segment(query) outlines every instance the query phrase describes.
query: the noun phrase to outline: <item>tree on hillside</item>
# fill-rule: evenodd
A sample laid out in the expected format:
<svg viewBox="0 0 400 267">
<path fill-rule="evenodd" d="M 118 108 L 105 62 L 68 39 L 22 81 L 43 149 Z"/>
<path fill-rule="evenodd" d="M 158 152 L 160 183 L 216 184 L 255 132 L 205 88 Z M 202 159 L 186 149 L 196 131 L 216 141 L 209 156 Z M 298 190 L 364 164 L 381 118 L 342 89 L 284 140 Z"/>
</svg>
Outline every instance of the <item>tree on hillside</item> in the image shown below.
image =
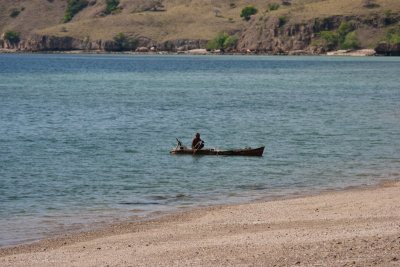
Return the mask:
<svg viewBox="0 0 400 267">
<path fill-rule="evenodd" d="M 225 32 L 220 32 L 215 38 L 207 43 L 206 48 L 208 50 L 214 50 L 221 49 L 221 50 L 234 48 L 236 45 L 238 37 L 234 35 L 229 35 Z"/>
<path fill-rule="evenodd" d="M 345 39 L 347 34 L 355 30 L 356 28 L 356 27 L 355 23 L 351 22 L 342 22 L 337 31 L 339 35 L 339 42 L 343 43 Z"/>
<path fill-rule="evenodd" d="M 220 9 L 216 8 L 213 8 L 213 12 L 214 12 L 216 17 L 218 17 L 219 13 L 221 13 Z"/>
<path fill-rule="evenodd" d="M 134 37 L 132 39 L 131 37 L 129 44 L 130 42 L 130 48 L 134 50 L 135 49 L 138 47 L 139 42 L 138 38 Z"/>
<path fill-rule="evenodd" d="M 269 11 L 271 11 L 278 10 L 280 6 L 279 4 L 275 3 L 269 3 L 268 6 Z"/>
<path fill-rule="evenodd" d="M 316 36 L 319 36 L 321 39 L 321 43 L 322 47 L 326 49 L 331 50 L 337 47 L 339 40 L 339 36 L 335 33 L 331 31 L 322 31 Z"/>
<path fill-rule="evenodd" d="M 348 33 L 345 37 L 344 41 L 340 48 L 343 49 L 359 49 L 361 46 L 360 42 L 355 31 Z"/>
<path fill-rule="evenodd" d="M 250 16 L 256 14 L 258 11 L 258 9 L 253 6 L 250 5 L 242 9 L 240 16 L 241 17 L 243 17 L 246 21 L 250 20 Z"/>
<path fill-rule="evenodd" d="M 128 44 L 128 40 L 126 36 L 121 32 L 113 38 L 118 47 L 118 51 L 121 51 L 127 48 Z"/>
<path fill-rule="evenodd" d="M 10 12 L 10 17 L 14 18 L 16 17 L 21 13 L 22 9 L 20 10 L 16 8 L 12 8 Z"/>
<path fill-rule="evenodd" d="M 88 5 L 88 1 L 86 0 L 68 0 L 68 4 L 67 11 L 64 17 L 63 22 L 64 23 L 66 23 L 72 20 L 73 17 L 80 11 Z"/>
<path fill-rule="evenodd" d="M 19 43 L 20 39 L 18 33 L 16 31 L 10 30 L 8 30 L 4 33 L 3 38 L 3 39 L 8 41 L 13 44 L 15 44 Z"/>
<path fill-rule="evenodd" d="M 116 11 L 118 8 L 119 2 L 120 4 L 119 0 L 106 0 L 106 7 L 104 11 L 105 14 L 111 14 L 111 13 Z"/>
</svg>

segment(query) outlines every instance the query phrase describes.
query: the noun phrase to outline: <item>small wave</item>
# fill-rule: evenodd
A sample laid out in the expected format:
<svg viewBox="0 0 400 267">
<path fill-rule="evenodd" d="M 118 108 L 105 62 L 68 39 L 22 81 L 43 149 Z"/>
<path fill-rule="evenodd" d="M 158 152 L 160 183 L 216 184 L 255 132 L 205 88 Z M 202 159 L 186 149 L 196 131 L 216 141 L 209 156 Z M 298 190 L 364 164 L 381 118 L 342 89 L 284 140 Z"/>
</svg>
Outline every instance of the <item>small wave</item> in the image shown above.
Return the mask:
<svg viewBox="0 0 400 267">
<path fill-rule="evenodd" d="M 124 149 L 124 152 L 127 153 L 137 153 L 137 151 L 133 149 Z"/>
<path fill-rule="evenodd" d="M 155 202 L 120 202 L 117 204 L 126 205 L 158 205 L 161 203 Z"/>
<path fill-rule="evenodd" d="M 165 196 L 160 196 L 156 195 L 158 196 L 151 196 L 150 199 L 155 200 L 166 200 L 169 198 Z"/>
<path fill-rule="evenodd" d="M 132 186 L 123 186 L 122 190 L 125 191 L 130 191 L 135 189 L 138 187 Z"/>
<path fill-rule="evenodd" d="M 263 190 L 267 189 L 267 187 L 259 185 L 241 185 L 237 186 L 238 189 L 253 190 Z"/>
</svg>

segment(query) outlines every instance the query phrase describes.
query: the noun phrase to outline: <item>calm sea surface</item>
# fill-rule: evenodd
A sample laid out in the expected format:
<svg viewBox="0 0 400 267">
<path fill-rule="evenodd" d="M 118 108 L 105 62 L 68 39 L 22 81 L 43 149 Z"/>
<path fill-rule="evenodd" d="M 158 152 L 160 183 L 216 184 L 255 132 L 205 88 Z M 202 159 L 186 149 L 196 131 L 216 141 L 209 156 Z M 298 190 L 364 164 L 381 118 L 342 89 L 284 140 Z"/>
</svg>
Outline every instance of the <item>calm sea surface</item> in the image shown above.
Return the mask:
<svg viewBox="0 0 400 267">
<path fill-rule="evenodd" d="M 139 219 L 145 216 L 213 204 L 236 203 L 287 197 L 357 186 L 373 185 L 385 179 L 397 179 L 400 171 L 400 58 L 282 57 L 242 56 L 169 56 L 93 55 L 0 55 L 0 246 L 7 247 L 78 230 L 87 230 L 110 223 Z M 199 131 L 207 146 L 223 149 L 266 146 L 264 157 L 199 157 L 170 155 L 169 150 L 176 145 L 176 136 L 188 146 L 195 133 Z"/>
</svg>

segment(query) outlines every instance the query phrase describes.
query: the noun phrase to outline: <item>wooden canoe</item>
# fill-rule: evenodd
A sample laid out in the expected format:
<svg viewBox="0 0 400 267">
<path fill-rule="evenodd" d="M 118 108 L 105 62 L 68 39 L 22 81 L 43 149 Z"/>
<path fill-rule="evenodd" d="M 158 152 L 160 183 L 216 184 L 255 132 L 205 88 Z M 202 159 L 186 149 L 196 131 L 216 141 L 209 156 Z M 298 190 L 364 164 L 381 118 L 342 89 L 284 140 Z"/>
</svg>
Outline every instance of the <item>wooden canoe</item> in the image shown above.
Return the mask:
<svg viewBox="0 0 400 267">
<path fill-rule="evenodd" d="M 262 156 L 264 149 L 264 147 L 254 148 L 246 148 L 234 150 L 223 150 L 208 148 L 199 149 L 199 150 L 188 148 L 185 146 L 176 146 L 178 147 L 172 149 L 170 152 L 171 154 L 194 155 L 205 155 L 226 156 Z"/>
</svg>

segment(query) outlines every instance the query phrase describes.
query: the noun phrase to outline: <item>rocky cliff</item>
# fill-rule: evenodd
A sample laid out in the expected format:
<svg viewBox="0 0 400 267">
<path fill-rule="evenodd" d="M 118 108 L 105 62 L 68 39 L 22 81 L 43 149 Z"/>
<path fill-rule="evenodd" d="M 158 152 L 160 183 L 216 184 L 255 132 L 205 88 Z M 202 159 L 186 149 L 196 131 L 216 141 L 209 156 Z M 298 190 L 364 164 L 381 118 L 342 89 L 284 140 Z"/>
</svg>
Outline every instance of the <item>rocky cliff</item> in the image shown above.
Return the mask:
<svg viewBox="0 0 400 267">
<path fill-rule="evenodd" d="M 153 40 L 146 38 L 139 38 L 134 46 L 129 46 L 121 47 L 121 44 L 113 40 L 97 40 L 87 41 L 67 36 L 63 37 L 51 36 L 34 34 L 26 39 L 16 43 L 5 40 L 3 44 L 0 48 L 25 52 L 56 51 L 72 51 L 76 50 L 85 51 L 135 51 L 139 52 L 160 51 L 168 51 L 172 52 L 177 51 L 183 51 L 202 48 L 209 41 L 205 40 L 190 40 L 180 39 L 159 43 Z"/>
<path fill-rule="evenodd" d="M 376 53 L 383 55 L 390 56 L 400 56 L 400 43 L 391 44 L 386 42 L 380 42 L 375 48 Z"/>
<path fill-rule="evenodd" d="M 381 29 L 392 26 L 393 27 L 398 26 L 400 20 L 398 14 L 392 14 L 392 18 L 389 20 L 385 17 L 383 18 L 377 15 L 373 16 L 334 16 L 321 19 L 318 18 L 299 23 L 291 21 L 287 17 L 265 16 L 256 16 L 252 18 L 248 27 L 241 32 L 236 49 L 243 52 L 248 51 L 275 54 L 294 54 L 298 53 L 309 54 L 316 54 L 325 53 L 333 48 L 315 41 L 321 40 L 320 33 L 324 31 L 335 33 L 343 23 L 352 23 L 354 29 L 360 36 L 360 47 L 376 47 L 377 53 L 395 55 L 399 52 L 400 44 L 391 45 L 385 42 L 381 42 L 377 45 L 367 36 L 380 34 L 383 36 L 373 36 L 378 39 L 384 37 Z"/>
</svg>

